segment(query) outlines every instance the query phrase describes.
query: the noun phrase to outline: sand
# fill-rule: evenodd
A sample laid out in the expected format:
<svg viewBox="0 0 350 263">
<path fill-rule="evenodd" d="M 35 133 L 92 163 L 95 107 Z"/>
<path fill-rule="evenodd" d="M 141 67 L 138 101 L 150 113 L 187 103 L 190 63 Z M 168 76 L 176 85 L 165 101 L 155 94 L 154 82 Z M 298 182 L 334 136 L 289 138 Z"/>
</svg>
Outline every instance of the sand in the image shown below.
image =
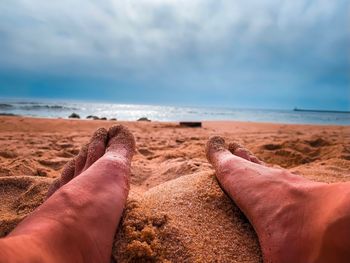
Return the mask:
<svg viewBox="0 0 350 263">
<path fill-rule="evenodd" d="M 0 117 L 0 237 L 5 236 L 25 217 L 44 201 L 46 191 L 55 177 L 59 176 L 63 165 L 78 152 L 82 144 L 88 141 L 93 131 L 99 127 L 107 128 L 117 123 L 127 125 L 135 135 L 138 150 L 132 165 L 131 190 L 123 219 L 117 232 L 113 251 L 113 255 L 118 262 L 262 262 L 257 238 L 253 229 L 245 217 L 236 206 L 219 187 L 211 167 L 206 161 L 204 147 L 208 136 L 216 134 L 221 135 L 228 141 L 236 141 L 246 146 L 257 156 L 271 166 L 282 167 L 312 180 L 330 183 L 350 180 L 350 127 L 245 123 L 241 122 L 204 122 L 202 128 L 184 128 L 175 123 L 98 121 L 88 120 L 39 119 L 18 117 Z"/>
</svg>

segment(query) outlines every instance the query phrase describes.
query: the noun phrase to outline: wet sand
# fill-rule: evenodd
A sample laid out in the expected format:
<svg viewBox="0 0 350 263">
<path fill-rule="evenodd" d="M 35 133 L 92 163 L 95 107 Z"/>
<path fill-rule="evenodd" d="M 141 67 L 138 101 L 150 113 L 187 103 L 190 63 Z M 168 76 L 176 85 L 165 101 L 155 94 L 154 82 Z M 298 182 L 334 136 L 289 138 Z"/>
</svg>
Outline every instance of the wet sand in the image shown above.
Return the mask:
<svg viewBox="0 0 350 263">
<path fill-rule="evenodd" d="M 21 220 L 42 203 L 50 183 L 58 176 L 64 164 L 78 152 L 82 144 L 88 141 L 94 130 L 99 127 L 107 128 L 115 124 L 122 124 L 128 126 L 135 136 L 138 151 L 133 160 L 131 180 L 131 190 L 124 216 L 116 236 L 113 254 L 118 262 L 261 262 L 261 256 L 258 242 L 254 230 L 241 212 L 219 187 L 211 167 L 206 160 L 204 151 L 205 143 L 210 135 L 221 135 L 228 141 L 236 141 L 246 146 L 258 157 L 270 165 L 282 167 L 315 181 L 330 182 L 348 181 L 350 177 L 350 127 L 332 126 L 265 124 L 237 122 L 203 122 L 203 128 L 184 128 L 175 123 L 98 121 L 24 118 L 20 117 L 0 117 L 0 236 L 6 236 Z"/>
</svg>

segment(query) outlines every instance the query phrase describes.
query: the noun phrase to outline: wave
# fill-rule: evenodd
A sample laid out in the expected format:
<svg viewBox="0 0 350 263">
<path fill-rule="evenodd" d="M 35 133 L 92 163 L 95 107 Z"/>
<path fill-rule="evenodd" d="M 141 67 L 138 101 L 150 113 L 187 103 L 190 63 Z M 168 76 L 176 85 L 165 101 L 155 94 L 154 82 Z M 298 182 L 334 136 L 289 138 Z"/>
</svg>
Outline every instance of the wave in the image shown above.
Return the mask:
<svg viewBox="0 0 350 263">
<path fill-rule="evenodd" d="M 16 102 L 16 104 L 32 104 L 34 105 L 39 104 L 43 104 L 38 102 L 33 102 L 19 101 L 20 102 Z"/>
<path fill-rule="evenodd" d="M 4 103 L 1 103 L 0 105 L 0 109 L 9 109 L 13 107 L 13 105 Z"/>
<path fill-rule="evenodd" d="M 67 106 L 55 104 L 52 105 L 48 104 L 42 104 L 34 102 L 17 102 L 15 103 L 0 103 L 0 109 L 5 110 L 28 110 L 26 111 L 35 110 L 59 110 L 57 111 L 66 110 L 79 110 L 79 108 L 70 106 Z"/>
<path fill-rule="evenodd" d="M 225 120 L 248 121 L 278 122 L 289 123 L 302 123 L 331 124 L 350 125 L 350 118 L 342 114 L 316 113 L 299 112 L 284 110 L 264 110 L 225 108 L 193 107 L 168 106 L 146 105 L 117 104 L 105 103 L 91 103 L 87 102 L 83 103 L 74 102 L 44 101 L 37 102 L 33 101 L 18 101 L 4 100 L 0 102 L 0 115 L 9 114 L 14 114 L 24 116 L 66 118 L 74 112 L 82 116 L 94 115 L 102 117 L 113 118 L 117 117 L 121 120 L 135 120 L 143 116 L 155 121 L 166 121 Z"/>
<path fill-rule="evenodd" d="M 19 106 L 20 109 L 29 110 L 39 110 L 44 109 L 61 110 L 77 110 L 79 109 L 75 107 L 71 107 L 59 105 L 45 105 L 31 104 L 33 105 L 29 105 Z"/>
</svg>

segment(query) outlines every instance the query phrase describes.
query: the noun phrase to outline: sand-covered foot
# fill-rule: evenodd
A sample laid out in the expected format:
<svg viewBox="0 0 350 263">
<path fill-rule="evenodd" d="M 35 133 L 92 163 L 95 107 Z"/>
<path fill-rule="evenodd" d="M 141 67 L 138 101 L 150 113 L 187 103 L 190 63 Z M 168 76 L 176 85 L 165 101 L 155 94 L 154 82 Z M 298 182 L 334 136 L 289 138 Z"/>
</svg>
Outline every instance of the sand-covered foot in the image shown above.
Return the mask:
<svg viewBox="0 0 350 263">
<path fill-rule="evenodd" d="M 130 164 L 132 157 L 135 152 L 135 141 L 133 136 L 128 129 L 121 125 L 117 125 L 110 128 L 108 131 L 102 127 L 96 130 L 89 142 L 83 146 L 78 155 L 66 164 L 60 177 L 54 181 L 48 191 L 47 198 L 51 196 L 56 191 L 75 177 L 77 177 L 105 154 L 105 157 L 114 157 L 128 164 Z"/>
<path fill-rule="evenodd" d="M 11 262 L 6 259 L 12 258 L 14 262 L 37 262 L 39 257 L 41 262 L 110 262 L 113 240 L 118 225 L 122 215 L 129 191 L 130 162 L 135 151 L 135 143 L 133 135 L 124 126 L 114 126 L 107 131 L 102 128 L 96 131 L 88 145 L 84 146 L 77 157 L 66 166 L 60 179 L 60 183 L 53 186 L 52 195 L 37 209 L 24 220 L 9 234 L 8 238 L 1 242 L 8 247 L 0 257 L 0 262 Z M 16 253 L 17 246 L 22 253 Z"/>
<path fill-rule="evenodd" d="M 100 128 L 95 131 L 88 144 L 84 145 L 77 156 L 67 163 L 64 167 L 60 177 L 55 180 L 49 189 L 47 194 L 47 198 L 51 196 L 54 192 L 67 183 L 72 179 L 80 174 L 87 169 L 96 161 L 105 154 L 107 141 L 108 137 L 108 133 L 106 129 Z"/>
<path fill-rule="evenodd" d="M 252 162 L 263 165 L 265 164 L 255 156 L 247 149 L 240 144 L 236 142 L 232 142 L 227 145 L 226 145 L 225 141 L 222 137 L 218 136 L 213 136 L 207 141 L 206 154 L 207 158 L 212 164 L 218 160 L 214 157 L 217 153 L 221 152 L 225 152 L 229 151 L 233 154 L 237 156 Z"/>
<path fill-rule="evenodd" d="M 267 167 L 246 149 L 237 143 L 232 143 L 227 147 L 223 138 L 216 136 L 209 139 L 206 150 L 208 159 L 216 171 L 216 176 L 221 186 L 247 217 L 257 233 L 263 254 L 264 262 L 288 263 L 303 262 L 347 262 L 350 258 L 350 183 L 342 183 L 329 185 L 310 181 L 282 169 L 276 169 Z"/>
<path fill-rule="evenodd" d="M 108 140 L 106 152 L 106 155 L 112 158 L 117 158 L 125 162 L 129 165 L 134 154 L 135 154 L 136 150 L 135 151 L 136 146 L 134 137 L 130 131 L 125 127 L 121 125 L 117 125 L 110 128 L 108 132 Z"/>
<path fill-rule="evenodd" d="M 263 165 L 265 164 L 255 156 L 247 149 L 240 144 L 235 142 L 233 142 L 228 145 L 228 150 L 233 154 L 237 156 L 245 159 L 252 162 Z"/>
</svg>

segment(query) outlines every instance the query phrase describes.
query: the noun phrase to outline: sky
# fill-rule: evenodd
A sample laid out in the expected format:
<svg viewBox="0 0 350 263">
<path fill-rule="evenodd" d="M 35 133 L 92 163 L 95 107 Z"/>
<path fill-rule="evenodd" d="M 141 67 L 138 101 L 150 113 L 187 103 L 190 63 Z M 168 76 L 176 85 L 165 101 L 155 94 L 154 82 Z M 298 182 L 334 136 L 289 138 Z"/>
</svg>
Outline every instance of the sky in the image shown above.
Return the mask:
<svg viewBox="0 0 350 263">
<path fill-rule="evenodd" d="M 350 110 L 350 12 L 348 0 L 146 0 L 62 0 L 58 1 L 36 0 L 1 0 L 0 5 L 0 97 L 37 98 L 102 101 L 121 103 L 132 103 L 207 106 L 223 106 L 249 108 L 288 109 L 296 107 L 317 109 Z"/>
</svg>

